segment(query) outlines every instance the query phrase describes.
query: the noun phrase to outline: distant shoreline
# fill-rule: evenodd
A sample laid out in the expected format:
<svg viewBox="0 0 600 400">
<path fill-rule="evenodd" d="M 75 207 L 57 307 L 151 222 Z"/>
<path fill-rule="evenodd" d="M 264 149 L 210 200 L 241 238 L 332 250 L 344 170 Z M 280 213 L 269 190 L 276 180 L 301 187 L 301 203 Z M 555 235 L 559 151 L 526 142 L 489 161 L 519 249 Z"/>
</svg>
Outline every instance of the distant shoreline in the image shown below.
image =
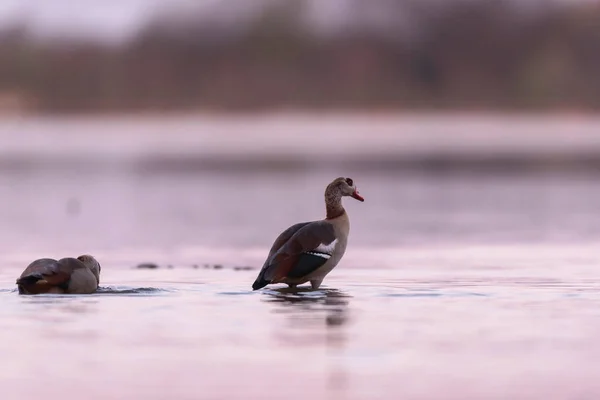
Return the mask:
<svg viewBox="0 0 600 400">
<path fill-rule="evenodd" d="M 62 115 L 26 115 L 0 118 L 0 171 L 63 170 L 125 170 L 137 173 L 225 171 L 309 171 L 317 169 L 368 171 L 422 172 L 439 174 L 453 172 L 484 173 L 557 172 L 599 172 L 600 168 L 600 114 L 494 114 L 470 113 L 318 113 L 280 112 L 244 115 L 184 113 L 166 115 L 118 114 L 66 116 Z"/>
<path fill-rule="evenodd" d="M 534 117 L 569 116 L 600 117 L 600 110 L 595 108 L 570 108 L 566 107 L 548 108 L 496 108 L 492 107 L 472 108 L 448 108 L 406 107 L 402 108 L 392 107 L 334 108 L 336 107 L 316 108 L 300 108 L 274 107 L 251 110 L 218 108 L 178 109 L 162 110 L 158 109 L 88 110 L 52 111 L 26 107 L 11 107 L 3 108 L 0 104 L 0 120 L 5 119 L 26 117 L 31 118 L 67 118 L 71 119 L 90 118 L 116 118 L 120 119 L 139 118 L 145 118 L 202 117 L 242 117 L 285 116 L 289 115 L 315 117 L 341 116 L 350 117 L 389 116 L 393 117 L 414 116 L 453 117 L 457 116 L 494 117 Z"/>
<path fill-rule="evenodd" d="M 600 171 L 600 154 L 574 157 L 543 157 L 527 156 L 484 158 L 468 157 L 458 157 L 450 158 L 438 157 L 409 159 L 386 157 L 328 161 L 314 160 L 307 160 L 300 157 L 292 157 L 281 159 L 270 157 L 248 159 L 232 157 L 227 158 L 150 156 L 143 159 L 113 162 L 96 159 L 75 158 L 67 160 L 57 157 L 43 157 L 34 159 L 22 157 L 3 157 L 0 161 L 0 173 L 19 172 L 23 173 L 40 172 L 54 172 L 61 173 L 70 172 L 85 173 L 122 172 L 146 175 L 160 174 L 217 173 L 252 174 L 257 173 L 308 173 L 324 171 L 342 171 L 365 174 L 380 173 L 397 173 L 435 175 L 441 176 L 457 174 L 484 175 L 569 174 L 587 175 L 596 177 Z"/>
</svg>

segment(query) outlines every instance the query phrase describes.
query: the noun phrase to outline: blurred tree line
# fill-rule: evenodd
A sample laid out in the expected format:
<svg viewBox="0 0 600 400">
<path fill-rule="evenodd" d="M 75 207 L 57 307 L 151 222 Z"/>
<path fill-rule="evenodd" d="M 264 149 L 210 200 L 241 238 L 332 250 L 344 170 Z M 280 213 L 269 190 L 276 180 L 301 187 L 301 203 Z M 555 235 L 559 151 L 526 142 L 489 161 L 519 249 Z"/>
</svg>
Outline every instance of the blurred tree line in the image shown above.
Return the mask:
<svg viewBox="0 0 600 400">
<path fill-rule="evenodd" d="M 302 0 L 273 2 L 248 24 L 230 29 L 209 24 L 193 17 L 179 20 L 157 17 L 132 39 L 117 46 L 89 41 L 45 41 L 32 38 L 23 26 L 4 27 L 0 32 L 0 108 L 21 107 L 52 112 L 212 109 L 219 110 L 257 110 L 281 107 L 298 107 L 308 109 L 462 109 L 466 108 L 535 109 L 572 108 L 594 110 L 600 108 L 600 6 L 591 2 L 564 7 L 550 6 L 527 13 L 515 3 L 501 0 L 464 0 L 423 4 L 417 0 L 368 0 L 382 4 L 388 21 L 409 21 L 396 27 L 392 22 L 380 30 L 358 25 L 333 34 L 317 34 L 302 18 Z"/>
</svg>

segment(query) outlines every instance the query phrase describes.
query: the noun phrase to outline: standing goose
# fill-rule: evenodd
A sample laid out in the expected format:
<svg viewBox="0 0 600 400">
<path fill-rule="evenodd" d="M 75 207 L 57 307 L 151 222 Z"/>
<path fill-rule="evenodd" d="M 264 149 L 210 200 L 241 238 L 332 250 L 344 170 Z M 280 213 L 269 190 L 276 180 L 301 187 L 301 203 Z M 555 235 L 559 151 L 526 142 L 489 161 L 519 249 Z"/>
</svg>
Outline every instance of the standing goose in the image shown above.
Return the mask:
<svg viewBox="0 0 600 400">
<path fill-rule="evenodd" d="M 364 198 L 359 194 L 352 179 L 340 177 L 336 179 L 328 185 L 325 191 L 326 218 L 318 221 L 298 223 L 285 230 L 275 241 L 261 270 L 252 286 L 253 290 L 262 288 L 269 284 L 284 283 L 292 287 L 310 281 L 313 290 L 319 288 L 324 278 L 338 263 L 345 252 L 349 231 L 349 218 L 342 204 L 342 196 L 350 196 L 362 202 Z"/>
<path fill-rule="evenodd" d="M 95 292 L 99 284 L 99 277 L 101 270 L 101 266 L 95 258 L 89 255 L 83 255 L 76 258 L 65 258 L 58 260 L 46 258 L 33 261 L 24 271 L 16 282 L 20 294 L 39 294 L 43 293 L 66 294 L 87 294 Z"/>
</svg>

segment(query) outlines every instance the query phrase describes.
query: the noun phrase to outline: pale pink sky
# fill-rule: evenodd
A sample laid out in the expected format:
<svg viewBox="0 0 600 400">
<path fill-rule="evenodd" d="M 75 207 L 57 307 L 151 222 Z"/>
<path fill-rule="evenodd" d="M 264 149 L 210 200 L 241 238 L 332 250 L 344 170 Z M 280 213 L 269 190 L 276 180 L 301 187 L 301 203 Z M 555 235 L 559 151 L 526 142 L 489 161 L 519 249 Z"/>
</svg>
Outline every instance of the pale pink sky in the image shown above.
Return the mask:
<svg viewBox="0 0 600 400">
<path fill-rule="evenodd" d="M 211 16 L 211 20 L 223 18 L 227 21 L 244 16 L 262 4 L 278 0 L 76 0 L 1 0 L 0 5 L 0 27 L 15 21 L 25 21 L 34 33 L 45 37 L 70 36 L 99 37 L 106 40 L 119 40 L 132 34 L 148 19 L 167 8 L 185 10 L 193 8 Z M 387 18 L 375 7 L 364 7 L 357 13 L 356 6 L 365 2 L 354 0 L 306 0 L 311 7 L 310 18 L 316 28 L 328 29 L 343 24 L 350 14 L 375 22 Z M 600 0 L 546 0 L 545 5 L 549 2 L 596 2 Z M 541 0 L 527 0 L 528 4 Z M 425 1 L 440 1 L 438 0 L 421 0 Z"/>
</svg>

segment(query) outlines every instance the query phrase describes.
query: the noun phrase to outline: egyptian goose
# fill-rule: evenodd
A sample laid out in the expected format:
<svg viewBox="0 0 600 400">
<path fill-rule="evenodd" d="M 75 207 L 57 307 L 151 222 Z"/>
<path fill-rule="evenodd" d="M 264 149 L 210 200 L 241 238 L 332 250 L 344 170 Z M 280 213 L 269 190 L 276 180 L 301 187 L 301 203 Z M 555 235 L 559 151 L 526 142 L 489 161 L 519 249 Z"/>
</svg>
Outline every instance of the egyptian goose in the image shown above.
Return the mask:
<svg viewBox="0 0 600 400">
<path fill-rule="evenodd" d="M 295 224 L 284 231 L 275 241 L 261 270 L 252 286 L 253 290 L 262 288 L 269 284 L 284 283 L 292 287 L 309 281 L 313 289 L 319 288 L 325 276 L 338 264 L 346 249 L 349 230 L 349 218 L 342 204 L 342 196 L 349 196 L 362 202 L 364 198 L 359 194 L 352 179 L 340 177 L 336 179 L 328 185 L 325 191 L 326 219 Z"/>
<path fill-rule="evenodd" d="M 44 293 L 67 294 L 87 294 L 95 292 L 99 284 L 99 277 L 101 270 L 101 266 L 95 258 L 89 255 L 83 255 L 76 258 L 65 258 L 58 260 L 46 258 L 33 261 L 24 271 L 16 282 L 20 294 L 39 294 Z"/>
</svg>

